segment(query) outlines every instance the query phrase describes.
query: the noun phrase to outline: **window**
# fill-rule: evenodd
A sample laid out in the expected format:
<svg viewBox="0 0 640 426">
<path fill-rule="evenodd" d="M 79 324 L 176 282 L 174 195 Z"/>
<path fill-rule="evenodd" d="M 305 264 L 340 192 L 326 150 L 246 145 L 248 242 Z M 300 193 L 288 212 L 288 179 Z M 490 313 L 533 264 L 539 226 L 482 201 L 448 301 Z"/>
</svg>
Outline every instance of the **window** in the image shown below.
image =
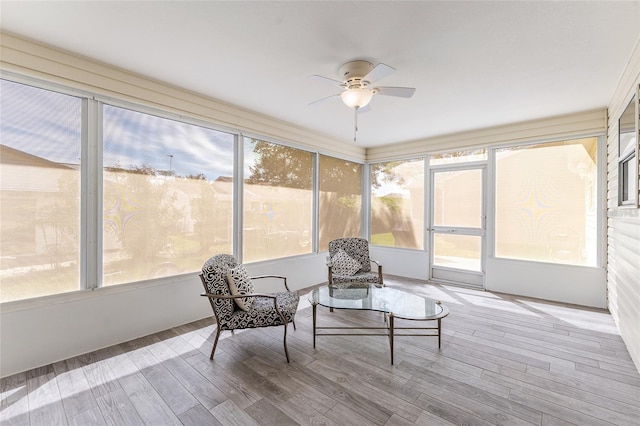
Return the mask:
<svg viewBox="0 0 640 426">
<path fill-rule="evenodd" d="M 638 164 L 636 148 L 637 144 L 636 113 L 636 99 L 635 95 L 624 111 L 618 122 L 619 126 L 619 183 L 618 204 L 622 206 L 631 206 L 636 207 L 638 198 Z"/>
<path fill-rule="evenodd" d="M 313 154 L 302 150 L 254 139 L 244 138 L 244 170 L 245 178 L 243 194 L 243 262 L 252 262 L 302 254 L 311 253 L 312 247 L 313 172 Z"/>
<path fill-rule="evenodd" d="M 500 149 L 496 150 L 496 215 L 495 256 L 506 258 L 590 266 L 596 266 L 597 246 L 596 200 L 597 176 L 596 165 L 598 138 L 591 138 Z"/>
<path fill-rule="evenodd" d="M 5 80 L 0 80 L 2 120 L 0 120 L 0 236 L 0 302 L 4 302 L 80 290 L 80 174 L 82 99 Z"/>
<path fill-rule="evenodd" d="M 319 251 L 328 250 L 328 244 L 332 239 L 347 237 L 361 237 L 361 204 L 362 182 L 362 165 L 357 163 L 323 155 L 320 155 L 319 164 L 320 175 L 319 188 Z"/>
<path fill-rule="evenodd" d="M 233 169 L 233 135 L 189 124 L 112 106 L 105 105 L 103 109 L 103 209 L 103 285 L 112 285 L 172 275 L 199 270 L 211 253 L 232 253 Z"/>
<path fill-rule="evenodd" d="M 371 164 L 371 243 L 376 245 L 417 249 L 422 249 L 424 245 L 424 160 L 420 159 Z"/>
</svg>

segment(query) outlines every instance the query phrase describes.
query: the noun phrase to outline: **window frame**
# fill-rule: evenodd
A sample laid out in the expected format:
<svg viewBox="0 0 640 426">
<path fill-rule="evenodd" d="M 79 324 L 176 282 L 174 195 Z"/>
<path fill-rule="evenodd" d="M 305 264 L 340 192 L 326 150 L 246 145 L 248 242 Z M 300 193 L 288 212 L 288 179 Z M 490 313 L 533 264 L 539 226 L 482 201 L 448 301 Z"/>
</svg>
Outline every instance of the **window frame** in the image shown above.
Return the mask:
<svg viewBox="0 0 640 426">
<path fill-rule="evenodd" d="M 104 137 L 105 131 L 108 127 L 104 117 L 110 115 L 105 113 L 107 108 L 117 110 L 126 111 L 125 116 L 130 120 L 133 116 L 140 118 L 148 117 L 156 123 L 162 122 L 166 126 L 184 129 L 188 127 L 226 135 L 230 139 L 230 144 L 226 153 L 231 156 L 231 162 L 235 165 L 235 159 L 237 140 L 237 133 L 227 130 L 221 130 L 206 122 L 188 119 L 182 116 L 153 108 L 148 108 L 125 102 L 101 99 L 96 101 L 99 119 L 97 124 L 98 136 L 96 157 L 98 160 L 95 174 L 100 176 L 96 184 L 99 191 L 97 214 L 98 234 L 96 238 L 98 250 L 97 261 L 98 273 L 96 287 L 114 287 L 147 281 L 174 277 L 197 272 L 201 266 L 195 269 L 186 268 L 181 264 L 188 256 L 168 257 L 150 269 L 149 273 L 162 267 L 166 267 L 175 269 L 174 273 L 145 276 L 139 279 L 107 284 L 105 280 L 104 268 L 114 266 L 109 262 L 105 262 L 105 234 L 104 207 L 106 187 L 105 176 L 108 172 L 104 172 L 108 167 L 103 160 L 105 154 L 104 147 Z M 236 201 L 232 197 L 231 204 L 231 214 L 225 218 L 231 222 L 230 237 L 229 242 L 230 246 L 229 253 L 235 253 L 234 236 L 235 223 L 234 218 L 234 208 Z M 231 184 L 232 192 L 236 185 L 235 167 L 231 172 L 230 176 L 234 179 Z M 170 208 L 176 207 L 174 203 L 170 203 Z M 203 235 L 193 234 L 197 239 Z M 179 180 L 187 177 L 178 175 Z M 203 151 L 201 155 L 210 154 Z M 122 254 L 127 250 L 121 249 Z M 209 184 L 215 181 L 210 179 Z"/>
<path fill-rule="evenodd" d="M 519 147 L 526 148 L 538 145 L 552 144 L 558 142 L 591 138 L 597 138 L 596 167 L 594 200 L 596 213 L 600 211 L 606 204 L 606 193 L 607 133 L 591 132 L 572 134 L 564 137 L 543 139 L 534 139 L 519 143 L 497 144 L 489 147 L 489 175 L 489 192 L 487 216 L 487 257 L 494 259 L 512 260 L 525 262 L 540 263 L 570 267 L 587 268 L 603 268 L 606 264 L 606 244 L 607 238 L 606 215 L 596 214 L 596 249 L 594 265 L 577 265 L 526 259 L 518 259 L 496 256 L 496 249 L 497 239 L 496 235 L 498 218 L 496 205 L 497 201 L 497 152 L 501 149 L 517 148 Z"/>
<path fill-rule="evenodd" d="M 0 70 L 0 80 L 62 95 L 77 98 L 80 102 L 80 160 L 78 176 L 79 182 L 78 188 L 79 192 L 79 207 L 77 228 L 79 233 L 78 240 L 78 275 L 77 279 L 78 287 L 73 290 L 54 293 L 13 300 L 0 303 L 0 307 L 21 306 L 26 302 L 30 307 L 32 303 L 39 304 L 43 301 L 54 299 L 68 300 L 69 296 L 80 294 L 93 289 L 91 280 L 87 273 L 88 267 L 88 253 L 90 245 L 87 229 L 87 219 L 88 189 L 90 185 L 90 175 L 85 160 L 89 155 L 88 151 L 89 139 L 91 132 L 90 108 L 91 96 L 88 92 L 63 85 L 4 70 Z"/>
<path fill-rule="evenodd" d="M 426 225 L 428 218 L 427 214 L 430 194 L 425 185 L 429 183 L 427 176 L 429 168 L 429 154 L 403 157 L 398 157 L 377 161 L 368 162 L 366 169 L 363 169 L 364 184 L 363 193 L 366 203 L 362 203 L 363 215 L 367 226 L 363 228 L 363 237 L 369 240 L 371 245 L 376 247 L 385 248 L 426 252 L 428 244 L 427 242 Z M 421 217 L 416 219 L 422 221 L 421 232 L 415 234 L 421 239 L 418 243 L 418 247 L 390 246 L 373 242 L 373 236 L 372 232 L 373 224 L 373 201 L 374 197 L 372 183 L 373 166 L 392 162 L 412 162 L 421 163 L 423 172 L 422 187 L 422 193 L 423 199 L 421 205 L 422 213 Z"/>
<path fill-rule="evenodd" d="M 358 217 L 357 216 L 359 232 L 357 236 L 362 237 L 365 235 L 363 227 L 364 201 L 363 187 L 362 183 L 364 178 L 365 168 L 363 163 L 324 153 L 317 153 L 316 158 L 316 175 L 317 189 L 315 194 L 317 197 L 317 204 L 318 208 L 315 211 L 317 218 L 316 228 L 317 232 L 317 236 L 316 240 L 317 246 L 314 252 L 327 251 L 326 247 L 321 247 L 321 238 L 322 238 L 320 226 L 323 222 L 323 218 L 320 216 L 320 212 L 323 205 L 321 201 L 323 187 L 322 186 L 322 175 L 323 171 L 322 166 L 322 157 L 328 158 L 334 160 L 343 161 L 358 165 L 360 168 L 360 182 L 358 182 L 358 187 L 360 191 L 358 195 L 360 199 L 360 211 Z M 353 235 L 343 235 L 340 237 L 348 237 Z"/>
<path fill-rule="evenodd" d="M 618 167 L 618 208 L 637 208 L 640 206 L 639 187 L 640 176 L 638 163 L 640 152 L 640 144 L 639 140 L 640 136 L 639 122 L 640 110 L 640 84 L 633 92 L 629 101 L 617 121 L 618 127 L 617 141 Z M 634 125 L 633 130 L 635 141 L 631 146 L 625 149 L 622 145 L 622 118 L 629 107 L 633 107 Z M 631 175 L 622 172 L 630 170 L 632 163 L 635 163 L 635 173 Z M 630 189 L 634 189 L 634 194 L 628 194 Z M 631 179 L 635 179 L 635 185 L 631 185 Z"/>
<path fill-rule="evenodd" d="M 287 258 L 312 255 L 317 253 L 316 247 L 318 234 L 316 216 L 316 212 L 318 208 L 317 185 L 317 162 L 318 153 L 307 148 L 300 147 L 300 145 L 284 143 L 275 139 L 250 133 L 240 133 L 239 138 L 239 151 L 242 151 L 243 156 L 239 172 L 241 176 L 239 192 L 242 193 L 241 204 L 234 205 L 234 208 L 238 209 L 241 220 L 237 230 L 239 237 L 239 243 L 238 250 L 234 249 L 234 255 L 239 262 L 257 264 Z M 245 248 L 246 237 L 244 233 L 244 229 L 246 225 L 246 211 L 245 194 L 248 176 L 245 175 L 246 159 L 244 155 L 246 145 L 248 140 L 252 140 L 303 152 L 311 155 L 310 161 L 311 167 L 310 173 L 311 177 L 311 200 L 310 209 L 311 215 L 309 235 L 311 239 L 309 252 L 247 261 L 245 258 L 246 253 Z"/>
</svg>

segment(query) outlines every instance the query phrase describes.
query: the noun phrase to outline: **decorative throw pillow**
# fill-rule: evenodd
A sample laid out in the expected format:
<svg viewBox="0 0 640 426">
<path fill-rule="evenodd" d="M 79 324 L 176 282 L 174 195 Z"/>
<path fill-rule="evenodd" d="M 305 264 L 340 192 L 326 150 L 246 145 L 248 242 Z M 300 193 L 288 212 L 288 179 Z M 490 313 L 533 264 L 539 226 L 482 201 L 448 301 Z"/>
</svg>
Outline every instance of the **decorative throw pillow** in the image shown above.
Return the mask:
<svg viewBox="0 0 640 426">
<path fill-rule="evenodd" d="M 244 266 L 240 265 L 227 271 L 227 278 L 231 295 L 242 295 L 254 293 L 254 286 Z M 239 298 L 233 299 L 239 308 L 246 311 L 251 309 L 254 301 L 254 297 L 247 297 L 243 298 Z"/>
<path fill-rule="evenodd" d="M 352 275 L 362 268 L 362 265 L 356 260 L 350 256 L 341 248 L 331 259 L 332 265 L 333 265 L 332 270 L 335 273 L 341 275 Z"/>
</svg>

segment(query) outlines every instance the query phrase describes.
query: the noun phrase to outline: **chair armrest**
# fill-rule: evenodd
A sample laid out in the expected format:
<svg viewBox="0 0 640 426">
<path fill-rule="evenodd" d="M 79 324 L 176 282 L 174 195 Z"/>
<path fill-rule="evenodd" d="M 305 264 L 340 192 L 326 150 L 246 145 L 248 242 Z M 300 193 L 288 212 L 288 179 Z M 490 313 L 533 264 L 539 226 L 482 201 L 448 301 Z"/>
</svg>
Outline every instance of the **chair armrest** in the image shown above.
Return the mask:
<svg viewBox="0 0 640 426">
<path fill-rule="evenodd" d="M 333 273 L 332 268 L 332 264 L 328 263 L 327 265 L 328 269 L 328 284 L 330 287 L 333 283 L 333 279 L 332 277 Z"/>
<path fill-rule="evenodd" d="M 375 263 L 377 266 L 378 272 L 378 279 L 380 284 L 384 286 L 383 282 L 382 269 L 382 265 L 378 261 L 370 259 L 371 263 Z"/>
<path fill-rule="evenodd" d="M 267 275 L 263 275 L 261 276 L 249 277 L 253 280 L 256 279 L 273 278 L 282 279 L 283 281 L 284 286 L 287 291 L 290 291 L 287 284 L 287 279 L 285 276 Z"/>
<path fill-rule="evenodd" d="M 260 276 L 255 276 L 251 277 L 251 279 L 255 279 L 270 278 L 279 278 L 285 280 L 286 280 L 286 278 L 285 276 L 267 275 L 264 275 Z"/>
</svg>

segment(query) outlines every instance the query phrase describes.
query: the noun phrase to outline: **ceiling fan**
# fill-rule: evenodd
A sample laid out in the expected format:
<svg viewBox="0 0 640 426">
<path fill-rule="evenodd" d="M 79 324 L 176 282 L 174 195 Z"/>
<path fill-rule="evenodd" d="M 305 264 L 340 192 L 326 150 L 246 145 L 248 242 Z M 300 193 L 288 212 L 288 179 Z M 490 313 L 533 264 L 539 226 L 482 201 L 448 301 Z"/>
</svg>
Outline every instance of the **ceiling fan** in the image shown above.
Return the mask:
<svg viewBox="0 0 640 426">
<path fill-rule="evenodd" d="M 372 86 L 375 82 L 388 76 L 395 72 L 395 69 L 385 64 L 381 63 L 375 66 L 370 62 L 363 60 L 356 60 L 345 63 L 340 67 L 339 74 L 343 79 L 342 81 L 318 75 L 309 76 L 314 80 L 340 87 L 344 90 L 340 92 L 310 103 L 309 105 L 317 105 L 335 97 L 340 97 L 345 105 L 354 109 L 355 124 L 354 129 L 354 142 L 356 142 L 357 130 L 357 120 L 358 112 L 365 112 L 370 109 L 369 104 L 375 94 L 398 97 L 409 98 L 415 93 L 416 88 L 404 87 Z"/>
</svg>

